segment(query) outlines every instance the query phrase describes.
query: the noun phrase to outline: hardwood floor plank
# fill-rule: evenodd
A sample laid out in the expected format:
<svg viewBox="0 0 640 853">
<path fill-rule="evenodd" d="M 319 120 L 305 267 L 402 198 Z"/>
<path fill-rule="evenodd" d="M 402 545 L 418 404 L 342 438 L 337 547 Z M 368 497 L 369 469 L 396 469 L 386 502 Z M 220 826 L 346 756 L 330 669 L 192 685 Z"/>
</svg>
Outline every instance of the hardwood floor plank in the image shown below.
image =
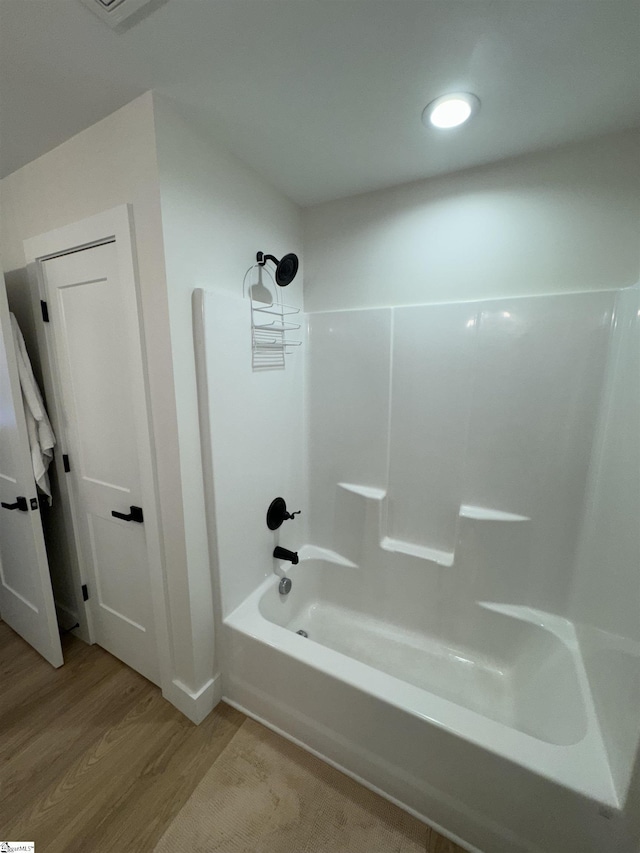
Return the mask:
<svg viewBox="0 0 640 853">
<path fill-rule="evenodd" d="M 29 745 L 35 733 L 47 728 L 49 723 L 56 727 L 61 724 L 61 718 L 74 709 L 84 708 L 84 713 L 93 714 L 95 710 L 93 693 L 102 685 L 114 678 L 117 682 L 113 689 L 127 690 L 138 684 L 147 684 L 139 675 L 132 680 L 113 659 L 105 660 L 100 656 L 94 657 L 90 654 L 75 664 L 73 679 L 69 677 L 69 673 L 60 673 L 55 684 L 29 680 L 33 694 L 31 698 L 21 697 L 13 708 L 0 710 L 0 729 L 3 733 L 0 749 L 0 762 L 4 762 L 8 755 L 14 755 Z M 102 691 L 98 690 L 98 702 Z M 11 701 L 11 695 L 5 701 Z"/>
<path fill-rule="evenodd" d="M 4 690 L 0 698 L 0 713 L 9 709 L 14 708 L 20 699 L 32 695 L 31 684 L 46 684 L 50 673 L 54 669 L 18 635 L 14 632 L 4 623 L 0 623 L 0 682 Z"/>
<path fill-rule="evenodd" d="M 0 730 L 5 732 L 28 716 L 32 711 L 36 711 L 49 702 L 73 701 L 72 693 L 77 693 L 77 685 L 85 683 L 86 674 L 98 667 L 104 672 L 116 673 L 121 667 L 121 663 L 100 648 L 88 646 L 77 640 L 68 648 L 66 665 L 56 670 L 32 650 L 36 658 L 24 664 L 19 676 L 12 674 L 2 676 L 2 695 L 0 699 Z"/>
<path fill-rule="evenodd" d="M 24 664 L 34 660 L 34 655 L 38 657 L 37 653 L 16 634 L 3 622 L 0 622 L 0 677 L 4 680 L 5 677 L 18 672 Z"/>
<path fill-rule="evenodd" d="M 2 779 L 3 801 L 0 809 L 5 821 L 14 820 L 21 810 L 26 791 L 30 799 L 37 797 L 89 749 L 102 735 L 106 727 L 123 717 L 133 702 L 141 698 L 149 689 L 148 683 L 140 677 L 131 678 L 132 673 L 122 669 L 105 677 L 96 672 L 96 682 L 88 684 L 81 701 L 62 708 L 61 712 L 47 703 L 39 713 L 25 718 L 20 738 L 13 738 L 13 742 L 19 744 L 18 748 L 2 762 Z"/>
<path fill-rule="evenodd" d="M 181 809 L 212 764 L 226 747 L 245 719 L 240 713 L 222 703 L 199 728 L 188 724 L 180 738 L 176 738 L 158 751 L 131 786 L 109 805 L 109 810 L 84 839 L 87 845 L 83 847 L 83 839 L 79 839 L 79 846 L 69 848 L 69 853 L 83 853 L 88 848 L 99 853 L 117 849 L 129 849 L 139 851 L 152 851 L 168 826 Z M 200 730 L 206 725 L 206 731 Z"/>
<path fill-rule="evenodd" d="M 235 712 L 213 715 L 210 724 L 202 730 L 190 723 L 162 698 L 157 688 L 149 684 L 147 692 L 120 721 L 106 729 L 101 738 L 87 749 L 61 773 L 56 773 L 53 782 L 12 821 L 4 825 L 11 836 L 28 838 L 39 843 L 50 853 L 113 850 L 111 836 L 118 836 L 126 849 L 142 850 L 139 836 L 146 835 L 150 849 L 216 757 L 236 731 L 242 716 Z M 193 742 L 192 762 L 186 762 L 183 751 L 186 739 Z M 146 792 L 145 804 L 152 812 L 136 810 L 135 802 Z M 191 773 L 195 758 L 201 765 L 199 773 Z M 163 801 L 163 808 L 158 809 L 158 800 Z M 129 817 L 124 823 L 120 818 L 125 814 Z M 126 837 L 128 829 L 135 839 Z"/>
<path fill-rule="evenodd" d="M 106 729 L 100 738 L 75 761 L 39 796 L 34 799 L 7 828 L 10 836 L 34 840 L 51 853 L 69 850 L 70 842 L 82 831 L 83 826 L 89 826 L 92 818 L 122 784 L 122 778 L 139 772 L 153 746 L 153 739 L 167 736 L 166 725 L 161 713 L 161 705 L 166 704 L 155 687 L 134 704 L 120 722 Z"/>
</svg>

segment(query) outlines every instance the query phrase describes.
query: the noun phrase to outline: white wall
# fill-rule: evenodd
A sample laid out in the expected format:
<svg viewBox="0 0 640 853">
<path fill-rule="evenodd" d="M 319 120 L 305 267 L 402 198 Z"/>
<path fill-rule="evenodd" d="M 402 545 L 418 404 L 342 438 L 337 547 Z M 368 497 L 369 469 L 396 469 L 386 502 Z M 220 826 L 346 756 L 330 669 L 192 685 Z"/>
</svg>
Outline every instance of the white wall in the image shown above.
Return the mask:
<svg viewBox="0 0 640 853">
<path fill-rule="evenodd" d="M 198 580 L 192 591 L 194 596 L 208 597 L 209 564 L 194 360 L 191 299 L 194 287 L 221 294 L 218 317 L 212 295 L 207 294 L 207 316 L 223 326 L 207 326 L 210 379 L 217 533 L 226 610 L 240 601 L 231 588 L 241 590 L 240 599 L 258 583 L 273 560 L 264 561 L 256 541 L 261 542 L 267 505 L 252 515 L 257 485 L 272 482 L 273 498 L 288 488 L 290 494 L 282 496 L 295 500 L 292 490 L 293 474 L 283 480 L 279 472 L 290 463 L 290 457 L 282 458 L 280 438 L 273 436 L 278 452 L 272 452 L 267 424 L 273 425 L 279 408 L 288 411 L 272 375 L 251 376 L 249 306 L 242 296 L 243 277 L 259 250 L 279 257 L 288 252 L 301 253 L 301 227 L 299 210 L 247 167 L 194 127 L 170 99 L 154 96 L 174 374 L 176 381 L 179 438 L 190 575 Z M 286 298 L 301 306 L 303 270 L 286 290 Z M 271 383 L 273 394 L 265 394 L 263 387 Z M 302 388 L 299 384 L 300 417 L 302 413 Z"/>
<path fill-rule="evenodd" d="M 295 551 L 307 542 L 308 505 L 307 501 L 303 385 L 305 351 L 297 348 L 286 356 L 283 368 L 253 370 L 252 364 L 250 325 L 248 302 L 238 293 L 208 291 L 205 295 L 206 365 L 209 383 L 209 413 L 213 462 L 217 550 L 222 604 L 221 615 L 226 616 L 274 570 L 273 550 L 277 544 Z M 284 497 L 289 511 L 302 510 L 301 516 L 285 522 L 278 531 L 269 531 L 265 513 L 275 497 Z M 297 279 L 289 287 L 296 287 Z"/>
<path fill-rule="evenodd" d="M 198 687 L 194 665 L 194 647 L 187 572 L 173 369 L 170 347 L 169 312 L 165 273 L 160 198 L 152 96 L 149 92 L 0 182 L 1 201 L 0 239 L 5 270 L 14 295 L 29 287 L 24 265 L 23 240 L 124 203 L 131 203 L 133 211 L 149 382 L 150 404 L 157 468 L 157 478 L 168 595 L 172 626 L 172 676 L 190 689 Z"/>
<path fill-rule="evenodd" d="M 638 222 L 640 215 L 640 131 L 630 131 L 454 174 L 320 205 L 305 210 L 305 310 L 319 311 L 602 289 L 632 285 L 638 280 L 640 264 Z"/>
</svg>

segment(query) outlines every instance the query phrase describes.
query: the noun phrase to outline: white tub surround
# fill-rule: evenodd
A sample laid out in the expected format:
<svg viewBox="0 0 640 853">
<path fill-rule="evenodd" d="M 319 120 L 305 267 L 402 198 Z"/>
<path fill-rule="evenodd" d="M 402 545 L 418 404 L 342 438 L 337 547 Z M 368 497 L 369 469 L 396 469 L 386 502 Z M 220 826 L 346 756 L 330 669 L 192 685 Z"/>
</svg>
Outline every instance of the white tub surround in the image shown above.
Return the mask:
<svg viewBox="0 0 640 853">
<path fill-rule="evenodd" d="M 538 609 L 566 616 L 574 560 L 611 331 L 615 292 L 595 293 L 309 314 L 308 398 L 311 542 L 362 563 L 364 514 L 377 525 L 381 547 L 451 567 L 472 537 L 485 556 L 460 589 L 466 598 L 469 584 L 475 585 L 473 599 L 521 602 Z M 446 582 L 453 587 L 461 572 L 452 572 Z"/>
<path fill-rule="evenodd" d="M 243 491 L 227 492 L 222 546 L 219 551 L 224 621 L 224 698 L 411 810 L 468 849 L 496 853 L 635 853 L 632 772 L 640 724 L 630 705 L 640 681 L 640 655 L 633 636 L 619 637 L 614 656 L 601 654 L 593 631 L 571 611 L 581 563 L 576 558 L 604 498 L 589 498 L 595 463 L 607 467 L 605 450 L 614 433 L 604 413 L 622 391 L 608 388 L 629 338 L 629 297 L 607 292 L 325 313 L 308 316 L 308 338 L 297 359 L 271 379 L 255 373 L 228 382 L 238 360 L 229 332 L 246 318 L 246 306 L 217 303 L 208 331 L 209 382 L 217 375 L 210 412 L 229 444 L 234 431 L 243 438 L 231 458 L 213 428 L 213 465 L 231 482 L 230 458 L 251 461 Z M 303 517 L 271 533 L 263 515 L 276 493 L 298 508 L 295 480 L 268 490 L 283 452 L 289 474 L 308 470 L 310 490 Z M 280 563 L 277 570 L 293 581 L 289 596 L 280 596 L 271 556 L 275 543 L 300 552 L 301 564 Z M 270 420 L 262 455 L 252 450 L 250 430 L 263 406 Z M 229 509 L 248 505 L 257 530 L 236 542 L 239 527 Z M 617 571 L 633 575 L 626 562 L 638 549 L 630 536 Z M 301 355 L 305 366 L 303 397 L 297 398 Z M 627 381 L 626 395 L 639 395 L 638 383 Z M 602 586 L 595 567 L 589 583 Z M 612 637 L 613 609 L 606 626 Z M 248 563 L 250 542 L 256 558 Z"/>
<path fill-rule="evenodd" d="M 589 475 L 586 508 L 580 537 L 571 605 L 571 618 L 575 622 L 617 790 L 622 797 L 633 784 L 633 775 L 640 779 L 640 632 L 640 526 L 640 444 L 638 439 L 640 418 L 640 285 L 619 292 L 616 298 L 613 338 L 605 379 L 604 395 Z M 640 787 L 636 787 L 637 801 L 626 806 L 635 811 L 640 829 Z"/>
</svg>

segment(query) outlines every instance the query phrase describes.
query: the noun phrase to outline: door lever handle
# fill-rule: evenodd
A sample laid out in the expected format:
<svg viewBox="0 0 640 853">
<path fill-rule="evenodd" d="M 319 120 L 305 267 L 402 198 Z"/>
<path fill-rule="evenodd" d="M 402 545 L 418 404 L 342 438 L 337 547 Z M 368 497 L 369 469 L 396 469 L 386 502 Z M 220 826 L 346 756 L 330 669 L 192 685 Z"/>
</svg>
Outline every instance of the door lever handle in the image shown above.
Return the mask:
<svg viewBox="0 0 640 853">
<path fill-rule="evenodd" d="M 130 513 L 128 514 L 121 513 L 116 511 L 112 511 L 111 515 L 122 520 L 129 521 L 134 521 L 139 523 L 143 523 L 143 511 L 141 507 L 134 506 L 130 506 Z"/>
<path fill-rule="evenodd" d="M 9 510 L 15 510 L 17 509 L 25 512 L 28 511 L 28 507 L 26 497 L 22 496 L 16 497 L 16 502 L 12 504 L 7 503 L 3 502 L 1 504 L 2 507 Z"/>
</svg>

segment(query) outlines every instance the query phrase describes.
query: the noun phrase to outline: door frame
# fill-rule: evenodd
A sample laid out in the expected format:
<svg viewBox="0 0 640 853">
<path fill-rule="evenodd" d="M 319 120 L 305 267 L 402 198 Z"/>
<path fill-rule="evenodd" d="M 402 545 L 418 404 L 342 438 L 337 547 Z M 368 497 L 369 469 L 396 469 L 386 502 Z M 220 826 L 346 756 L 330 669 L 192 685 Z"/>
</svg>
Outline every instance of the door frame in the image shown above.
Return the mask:
<svg viewBox="0 0 640 853">
<path fill-rule="evenodd" d="M 71 573 L 78 593 L 86 580 L 82 566 L 77 508 L 63 468 L 62 455 L 67 451 L 59 376 L 51 330 L 40 318 L 39 300 L 47 301 L 46 284 L 42 266 L 43 261 L 115 241 L 119 274 L 124 287 L 135 295 L 140 346 L 141 369 L 134 378 L 136 385 L 134 416 L 137 424 L 136 437 L 139 461 L 149 568 L 150 587 L 162 690 L 166 694 L 172 683 L 169 632 L 169 616 L 165 592 L 166 584 L 165 558 L 159 523 L 159 494 L 156 471 L 144 329 L 141 297 L 137 263 L 132 205 L 125 204 L 24 241 L 24 252 L 34 300 L 34 307 L 45 389 L 49 403 L 50 415 L 59 443 L 54 459 L 59 480 L 67 535 L 75 550 Z M 85 625 L 77 633 L 90 644 L 96 642 L 90 609 L 85 602 L 81 602 Z"/>
</svg>

